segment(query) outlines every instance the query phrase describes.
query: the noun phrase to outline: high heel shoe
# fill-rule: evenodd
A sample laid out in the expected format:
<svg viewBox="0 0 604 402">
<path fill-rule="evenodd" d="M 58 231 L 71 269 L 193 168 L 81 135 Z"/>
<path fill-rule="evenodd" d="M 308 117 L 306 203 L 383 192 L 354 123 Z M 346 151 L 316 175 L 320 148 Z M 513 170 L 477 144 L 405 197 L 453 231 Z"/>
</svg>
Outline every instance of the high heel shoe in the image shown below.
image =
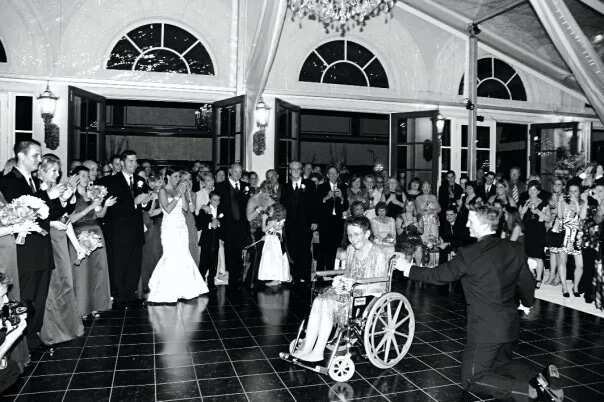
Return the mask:
<svg viewBox="0 0 604 402">
<path fill-rule="evenodd" d="M 563 291 L 563 297 L 568 298 L 570 297 L 570 295 L 568 291 Z"/>
<path fill-rule="evenodd" d="M 581 292 L 580 292 L 573 290 L 573 293 L 574 297 L 579 297 L 581 296 Z"/>
</svg>

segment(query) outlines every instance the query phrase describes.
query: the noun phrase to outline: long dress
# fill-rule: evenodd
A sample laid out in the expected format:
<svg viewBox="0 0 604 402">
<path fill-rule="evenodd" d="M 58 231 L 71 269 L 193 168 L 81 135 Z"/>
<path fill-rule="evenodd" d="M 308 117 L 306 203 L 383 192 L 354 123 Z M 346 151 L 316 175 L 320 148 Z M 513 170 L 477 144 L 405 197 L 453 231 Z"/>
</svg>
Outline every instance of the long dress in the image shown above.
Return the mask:
<svg viewBox="0 0 604 402">
<path fill-rule="evenodd" d="M 388 267 L 386 257 L 379 247 L 371 243 L 371 247 L 364 259 L 360 257 L 358 253 L 351 244 L 346 248 L 346 263 L 343 272 L 343 277 L 357 280 L 362 279 L 385 277 L 388 273 Z M 342 325 L 347 321 L 348 313 L 348 309 L 351 304 L 351 297 L 350 293 L 338 294 L 333 287 L 328 287 L 317 297 L 335 301 L 337 305 L 334 319 Z M 386 292 L 387 285 L 384 283 L 371 284 L 361 285 L 354 288 L 353 297 L 357 297 L 369 295 L 380 295 Z"/>
<path fill-rule="evenodd" d="M 111 309 L 112 301 L 111 302 L 110 284 L 106 248 L 107 247 L 103 246 L 97 249 L 78 263 L 73 265 L 73 274 L 77 301 L 79 309 L 81 315 L 87 315 L 94 311 L 103 311 Z M 97 222 L 96 214 L 94 209 L 73 224 L 77 236 L 84 231 L 93 232 L 100 236 L 104 246 L 105 243 L 101 229 Z M 75 213 L 82 211 L 90 205 L 90 201 L 86 201 L 80 194 L 76 194 L 76 202 Z M 73 247 L 69 247 L 73 261 L 77 261 L 77 254 Z"/>
<path fill-rule="evenodd" d="M 279 221 L 271 220 L 266 223 L 266 229 L 258 273 L 258 279 L 262 281 L 276 281 L 287 282 L 291 281 L 291 277 L 288 257 L 282 247 L 282 235 L 284 220 Z"/>
<path fill-rule="evenodd" d="M 161 230 L 162 214 L 150 217 L 148 211 L 143 211 L 143 221 L 147 229 L 144 234 L 144 241 L 141 264 L 141 277 L 140 282 L 142 295 L 149 292 L 148 283 L 154 269 L 162 255 L 162 249 L 160 236 L 161 234 Z M 154 202 L 159 202 L 158 200 L 154 200 Z"/>
<path fill-rule="evenodd" d="M 527 257 L 542 259 L 545 259 L 545 241 L 546 233 L 545 222 L 539 220 L 539 215 L 536 214 L 529 208 L 523 216 L 524 232 L 524 240 L 525 250 Z M 544 202 L 540 202 L 536 209 L 542 211 L 548 204 Z"/>
<path fill-rule="evenodd" d="M 189 251 L 192 256 L 199 256 L 201 251 L 199 244 L 198 232 L 197 231 L 194 214 L 189 211 L 183 211 L 184 216 L 188 231 L 188 241 Z M 196 267 L 199 261 L 195 260 Z"/>
<path fill-rule="evenodd" d="M 150 292 L 148 298 L 148 302 L 161 303 L 174 303 L 181 299 L 191 299 L 208 292 L 208 288 L 199 271 L 189 249 L 189 232 L 182 208 L 182 199 L 179 200 L 170 213 L 164 210 L 161 228 L 161 240 L 163 253 L 149 281 Z M 170 203 L 174 198 L 168 197 Z"/>
<path fill-rule="evenodd" d="M 70 256 L 68 239 L 65 231 L 56 229 L 51 227 L 50 233 L 55 267 L 51 274 L 48 297 L 46 303 L 43 325 L 40 332 L 40 339 L 46 344 L 50 345 L 68 341 L 83 335 L 84 329 L 74 287 L 74 282 L 71 257 Z"/>
<path fill-rule="evenodd" d="M 0 236 L 0 271 L 10 279 L 12 284 L 9 288 L 8 296 L 10 300 L 20 301 L 19 275 L 18 273 L 16 243 L 13 235 Z M 25 335 L 13 346 L 10 352 L 10 359 L 16 362 L 21 372 L 24 368 L 30 361 L 29 352 Z M 1 192 L 0 195 L 0 206 L 6 205 L 6 201 Z"/>
</svg>

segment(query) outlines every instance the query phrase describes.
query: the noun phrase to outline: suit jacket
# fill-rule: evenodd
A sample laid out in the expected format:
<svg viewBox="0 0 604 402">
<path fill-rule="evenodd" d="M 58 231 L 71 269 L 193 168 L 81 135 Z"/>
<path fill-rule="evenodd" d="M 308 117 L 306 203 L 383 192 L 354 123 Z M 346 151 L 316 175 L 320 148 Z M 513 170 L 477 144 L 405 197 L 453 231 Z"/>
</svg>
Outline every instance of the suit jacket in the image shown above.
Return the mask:
<svg viewBox="0 0 604 402">
<path fill-rule="evenodd" d="M 517 310 L 518 296 L 523 305 L 529 307 L 534 304 L 535 281 L 529 270 L 523 245 L 491 235 L 472 245 L 459 249 L 457 254 L 452 260 L 432 269 L 428 269 L 415 266 L 411 268 L 409 278 L 436 284 L 442 284 L 460 280 L 464 290 L 467 306 L 467 335 L 468 343 L 505 343 L 517 340 L 519 333 L 519 318 Z"/>
<path fill-rule="evenodd" d="M 40 186 L 40 182 L 37 178 L 33 177 L 34 183 L 38 192 L 34 193 L 23 175 L 15 167 L 13 170 L 0 179 L 0 191 L 4 196 L 7 202 L 9 202 L 23 195 L 27 195 L 36 196 L 46 202 L 49 208 L 49 217 L 44 220 L 38 220 L 39 226 L 48 232 L 46 236 L 36 233 L 31 233 L 26 236 L 24 245 L 17 245 L 17 261 L 19 272 L 27 272 L 42 271 L 54 269 L 54 263 L 50 233 L 50 220 L 59 218 L 50 215 L 61 208 L 60 201 L 57 199 L 51 201 L 45 191 L 39 191 Z"/>
<path fill-rule="evenodd" d="M 248 184 L 240 181 L 240 189 L 238 193 L 228 179 L 223 182 L 216 184 L 214 191 L 220 195 L 220 203 L 218 209 L 218 213 L 223 215 L 222 222 L 224 225 L 225 236 L 230 235 L 229 228 L 239 227 L 248 225 L 246 214 L 246 207 L 250 196 Z"/>
<path fill-rule="evenodd" d="M 218 250 L 219 240 L 222 236 L 222 232 L 221 227 L 212 229 L 209 226 L 213 219 L 213 215 L 209 214 L 202 209 L 195 217 L 197 229 L 201 231 L 200 239 L 198 244 L 201 246 L 206 247 L 206 250 Z M 222 227 L 222 218 L 219 218 L 221 225 Z"/>
<path fill-rule="evenodd" d="M 349 206 L 347 195 L 347 189 L 345 185 L 338 183 L 338 187 L 342 193 L 342 198 L 337 197 L 328 199 L 327 201 L 323 202 L 323 200 L 331 190 L 331 186 L 329 181 L 327 181 L 318 186 L 316 198 L 318 202 L 318 213 L 319 227 L 333 215 L 334 207 L 335 209 L 335 216 L 341 220 L 343 215 L 342 215 L 344 211 L 348 210 Z"/>
<path fill-rule="evenodd" d="M 458 215 L 455 221 L 453 227 L 446 219 L 441 222 L 439 228 L 439 234 L 444 242 L 451 243 L 447 251 L 455 251 L 459 247 L 461 247 L 469 243 L 470 236 L 469 231 L 465 224 L 466 223 L 464 219 Z"/>
<path fill-rule="evenodd" d="M 454 184 L 453 193 L 454 200 L 449 200 L 449 186 L 448 182 L 446 182 L 440 186 L 438 193 L 438 200 L 441 207 L 443 211 L 446 209 L 449 204 L 454 202 L 460 199 L 463 193 L 463 189 L 460 185 L 456 183 Z"/>
<path fill-rule="evenodd" d="M 304 188 L 294 189 L 291 181 L 282 187 L 281 199 L 281 203 L 285 208 L 287 213 L 286 217 L 285 226 L 286 231 L 295 228 L 309 230 L 311 224 L 318 223 L 316 190 L 313 182 L 309 180 L 302 180 L 302 184 Z"/>
<path fill-rule="evenodd" d="M 144 241 L 144 234 L 142 213 L 143 207 L 139 205 L 135 207 L 134 198 L 145 191 L 145 184 L 142 178 L 133 177 L 134 181 L 134 194 L 131 192 L 129 184 L 121 172 L 107 179 L 105 183 L 109 196 L 113 196 L 117 197 L 116 204 L 108 209 L 105 219 L 109 226 L 113 228 L 112 233 L 116 234 L 118 229 L 124 237 L 130 239 L 134 237 L 141 245 Z"/>
<path fill-rule="evenodd" d="M 477 187 L 477 195 L 480 195 L 484 202 L 487 202 L 490 197 L 496 194 L 496 185 L 494 181 L 490 186 L 489 191 L 486 191 L 486 183 L 481 186 Z"/>
</svg>

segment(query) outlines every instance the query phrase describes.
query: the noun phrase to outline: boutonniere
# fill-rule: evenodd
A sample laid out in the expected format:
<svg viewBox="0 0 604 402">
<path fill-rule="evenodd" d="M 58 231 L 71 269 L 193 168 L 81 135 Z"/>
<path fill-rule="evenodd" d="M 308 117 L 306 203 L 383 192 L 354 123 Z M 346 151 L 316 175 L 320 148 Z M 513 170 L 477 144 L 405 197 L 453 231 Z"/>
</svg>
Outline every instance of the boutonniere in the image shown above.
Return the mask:
<svg viewBox="0 0 604 402">
<path fill-rule="evenodd" d="M 222 214 L 221 212 L 217 217 L 217 219 L 222 219 L 224 216 L 223 212 Z"/>
<path fill-rule="evenodd" d="M 43 191 L 47 191 L 49 188 L 48 184 L 44 182 L 43 181 L 40 185 L 40 190 Z"/>
<path fill-rule="evenodd" d="M 137 183 L 137 188 L 141 189 L 141 187 L 142 189 L 144 185 L 144 181 L 142 180 L 138 180 Z"/>
<path fill-rule="evenodd" d="M 246 194 L 249 193 L 250 189 L 249 190 L 249 186 L 245 186 L 244 191 Z"/>
<path fill-rule="evenodd" d="M 304 190 L 305 190 L 306 187 L 305 184 L 302 183 L 301 185 L 301 189 Z"/>
</svg>

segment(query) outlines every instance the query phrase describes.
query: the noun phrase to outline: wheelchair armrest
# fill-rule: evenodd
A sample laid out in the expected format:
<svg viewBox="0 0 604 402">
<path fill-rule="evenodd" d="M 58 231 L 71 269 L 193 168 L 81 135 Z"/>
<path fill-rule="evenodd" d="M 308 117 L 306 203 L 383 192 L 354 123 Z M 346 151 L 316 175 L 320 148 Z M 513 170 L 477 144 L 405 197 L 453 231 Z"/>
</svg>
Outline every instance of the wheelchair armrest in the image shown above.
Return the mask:
<svg viewBox="0 0 604 402">
<path fill-rule="evenodd" d="M 324 277 L 335 276 L 344 274 L 344 270 L 330 270 L 328 271 L 317 271 L 316 270 L 315 275 L 319 277 Z"/>
<path fill-rule="evenodd" d="M 375 277 L 377 278 L 373 278 L 359 279 L 355 281 L 354 285 L 362 285 L 367 284 L 380 283 L 389 282 L 391 278 L 387 277 Z"/>
</svg>

